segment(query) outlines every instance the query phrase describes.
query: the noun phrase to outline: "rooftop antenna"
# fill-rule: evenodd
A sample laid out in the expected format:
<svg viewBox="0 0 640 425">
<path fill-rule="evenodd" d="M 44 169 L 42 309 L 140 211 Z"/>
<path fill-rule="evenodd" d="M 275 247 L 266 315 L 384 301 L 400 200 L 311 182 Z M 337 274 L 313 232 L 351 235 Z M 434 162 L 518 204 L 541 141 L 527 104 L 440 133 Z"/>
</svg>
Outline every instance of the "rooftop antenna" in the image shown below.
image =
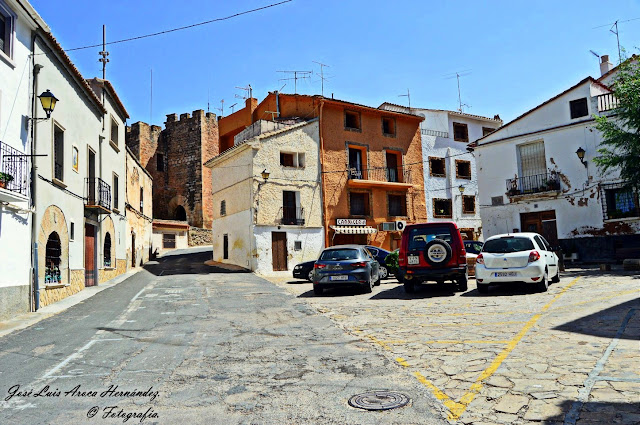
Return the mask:
<svg viewBox="0 0 640 425">
<path fill-rule="evenodd" d="M 153 76 L 152 67 L 150 70 L 150 116 L 149 123 L 152 124 L 152 115 L 153 95 Z"/>
<path fill-rule="evenodd" d="M 209 114 L 210 110 L 210 89 L 208 89 L 207 100 L 207 111 Z"/>
<path fill-rule="evenodd" d="M 316 61 L 312 61 L 312 62 L 317 64 L 320 65 L 320 76 L 319 74 L 321 81 L 321 95 L 323 96 L 324 83 L 325 79 L 323 71 L 324 66 L 325 67 L 330 67 L 327 65 Z"/>
<path fill-rule="evenodd" d="M 300 79 L 308 79 L 314 73 L 311 71 L 303 71 L 295 70 L 293 71 L 276 71 L 278 72 L 286 74 L 293 74 L 293 78 L 287 78 L 279 79 L 279 81 L 285 81 L 294 80 L 294 93 L 297 94 L 297 80 Z"/>
<path fill-rule="evenodd" d="M 102 62 L 102 80 L 106 79 L 106 65 L 110 60 L 106 57 L 110 55 L 109 54 L 109 53 L 106 49 L 106 27 L 107 26 L 103 25 L 103 40 L 102 51 L 99 52 L 99 55 L 103 57 L 97 61 Z"/>
<path fill-rule="evenodd" d="M 252 98 L 252 88 L 250 84 L 248 84 L 247 87 L 242 87 L 236 86 L 235 88 L 237 89 L 244 90 L 246 94 L 246 96 L 237 95 L 236 93 L 235 98 L 239 98 L 243 99 Z"/>
<path fill-rule="evenodd" d="M 598 58 L 598 63 L 600 63 L 600 61 L 601 55 L 600 55 L 594 51 L 593 50 L 589 50 L 591 54 Z"/>
<path fill-rule="evenodd" d="M 463 111 L 463 106 L 471 107 L 469 106 L 471 105 L 463 104 L 461 100 L 460 78 L 461 77 L 471 74 L 470 70 L 464 70 L 462 71 L 457 71 L 453 73 L 449 74 L 446 74 L 449 76 L 445 79 L 451 79 L 456 78 L 457 80 L 458 96 L 459 106 L 458 111 L 462 113 Z"/>
<path fill-rule="evenodd" d="M 407 97 L 408 99 L 408 108 L 411 109 L 410 98 L 410 93 L 408 88 L 407 90 L 407 94 L 405 95 L 406 94 L 400 95 L 397 96 L 399 97 Z"/>
<path fill-rule="evenodd" d="M 609 30 L 611 32 L 616 35 L 617 43 L 619 58 L 619 65 L 621 62 L 621 50 L 620 46 L 619 37 L 618 24 L 632 21 L 640 19 L 640 17 L 636 17 L 638 18 L 634 18 L 626 20 L 621 20 L 623 21 L 617 20 L 610 24 L 601 25 L 593 28 L 594 29 L 610 26 L 611 26 Z"/>
<path fill-rule="evenodd" d="M 221 106 L 220 108 L 216 108 L 216 110 L 219 110 L 221 114 L 221 116 L 224 116 L 224 99 L 221 99 L 220 104 L 221 102 Z"/>
<path fill-rule="evenodd" d="M 232 104 L 234 105 L 230 105 L 230 107 L 233 115 L 234 111 L 234 107 L 238 104 L 236 103 Z"/>
</svg>

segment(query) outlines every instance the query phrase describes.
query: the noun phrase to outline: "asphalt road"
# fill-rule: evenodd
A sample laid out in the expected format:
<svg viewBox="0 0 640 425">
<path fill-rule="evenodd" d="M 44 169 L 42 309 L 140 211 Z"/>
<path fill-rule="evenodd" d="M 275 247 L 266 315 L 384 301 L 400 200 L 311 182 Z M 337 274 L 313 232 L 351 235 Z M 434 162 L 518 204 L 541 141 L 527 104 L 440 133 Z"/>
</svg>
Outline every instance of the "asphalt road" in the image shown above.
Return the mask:
<svg viewBox="0 0 640 425">
<path fill-rule="evenodd" d="M 400 366 L 367 341 L 347 333 L 331 320 L 285 290 L 252 274 L 227 272 L 202 264 L 211 257 L 209 253 L 188 251 L 165 257 L 125 281 L 33 326 L 0 338 L 0 424 L 111 424 L 122 423 L 173 424 L 316 424 L 431 424 L 446 423 L 433 396 Z M 381 412 L 356 409 L 346 403 L 351 396 L 366 391 L 384 389 L 402 392 L 412 399 L 406 407 Z"/>
</svg>

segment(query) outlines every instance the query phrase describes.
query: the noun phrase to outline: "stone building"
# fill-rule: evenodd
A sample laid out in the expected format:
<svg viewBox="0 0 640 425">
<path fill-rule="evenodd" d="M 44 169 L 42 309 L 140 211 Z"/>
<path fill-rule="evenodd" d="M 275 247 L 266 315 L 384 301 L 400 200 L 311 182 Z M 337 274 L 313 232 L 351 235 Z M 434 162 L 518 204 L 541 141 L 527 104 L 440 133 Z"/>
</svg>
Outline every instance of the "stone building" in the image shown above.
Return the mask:
<svg viewBox="0 0 640 425">
<path fill-rule="evenodd" d="M 126 151 L 126 199 L 125 203 L 127 222 L 126 240 L 127 252 L 127 270 L 144 264 L 148 261 L 152 247 L 152 189 L 153 181 L 151 176 L 127 146 Z"/>
<path fill-rule="evenodd" d="M 192 114 L 184 113 L 178 118 L 177 114 L 169 114 L 165 123 L 165 129 L 142 122 L 136 122 L 127 128 L 126 144 L 153 178 L 153 218 L 169 220 L 187 221 L 190 226 L 210 229 L 212 221 L 211 200 L 211 193 L 204 188 L 203 182 L 210 182 L 210 170 L 203 166 L 203 162 L 219 154 L 218 125 L 216 115 L 212 113 L 206 113 L 202 110 L 195 110 Z"/>
</svg>

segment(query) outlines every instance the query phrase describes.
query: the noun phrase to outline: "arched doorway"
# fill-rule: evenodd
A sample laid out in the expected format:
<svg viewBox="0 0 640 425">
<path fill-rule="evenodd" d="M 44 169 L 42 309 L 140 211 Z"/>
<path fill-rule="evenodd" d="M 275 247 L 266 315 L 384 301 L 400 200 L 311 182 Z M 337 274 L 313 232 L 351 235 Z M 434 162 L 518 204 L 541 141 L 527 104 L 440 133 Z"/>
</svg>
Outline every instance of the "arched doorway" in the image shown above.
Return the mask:
<svg viewBox="0 0 640 425">
<path fill-rule="evenodd" d="M 111 250 L 111 238 L 110 233 L 106 233 L 104 240 L 103 253 L 103 265 L 108 268 L 112 267 Z"/>
<path fill-rule="evenodd" d="M 54 231 L 49 235 L 46 246 L 45 259 L 45 284 L 60 284 L 62 281 L 60 269 L 61 259 L 61 242 L 58 233 Z"/>
<path fill-rule="evenodd" d="M 175 219 L 181 221 L 187 221 L 187 218 L 186 211 L 182 205 L 178 205 L 175 211 Z"/>
</svg>

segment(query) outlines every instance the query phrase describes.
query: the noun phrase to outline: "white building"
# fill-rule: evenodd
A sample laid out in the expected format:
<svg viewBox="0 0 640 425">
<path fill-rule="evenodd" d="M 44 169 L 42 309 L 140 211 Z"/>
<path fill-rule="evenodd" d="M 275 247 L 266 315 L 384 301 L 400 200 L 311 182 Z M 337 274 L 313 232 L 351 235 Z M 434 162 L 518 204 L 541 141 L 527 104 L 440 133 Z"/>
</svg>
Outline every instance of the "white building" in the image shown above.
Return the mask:
<svg viewBox="0 0 640 425">
<path fill-rule="evenodd" d="M 31 223 L 30 181 L 31 163 L 27 155 L 31 154 L 31 131 L 33 122 L 28 119 L 32 116 L 32 107 L 30 93 L 32 78 L 33 63 L 30 57 L 32 34 L 39 27 L 43 31 L 48 32 L 49 28 L 28 3 L 11 0 L 0 0 L 0 18 L 3 22 L 3 29 L 0 33 L 0 172 L 11 176 L 11 180 L 5 183 L 0 181 L 0 217 L 0 298 L 0 320 L 22 313 L 30 311 Z M 40 108 L 39 103 L 35 107 Z"/>
<path fill-rule="evenodd" d="M 603 176 L 592 161 L 602 140 L 602 136 L 594 127 L 593 115 L 615 115 L 615 101 L 608 86 L 616 73 L 604 55 L 601 67 L 603 75 L 600 79 L 588 77 L 510 122 L 470 146 L 475 148 L 480 198 L 480 209 L 485 237 L 507 232 L 532 231 L 543 234 L 552 245 L 560 244 L 566 252 L 577 252 L 581 260 L 621 259 L 634 247 L 640 251 L 638 236 L 640 225 L 637 192 L 623 190 L 618 174 L 612 171 Z M 583 161 L 578 157 L 577 152 L 585 154 Z"/>
<path fill-rule="evenodd" d="M 215 261 L 238 265 L 264 275 L 291 272 L 297 263 L 317 259 L 324 246 L 324 232 L 322 224 L 322 205 L 320 181 L 319 142 L 319 128 L 318 119 L 285 126 L 257 121 L 244 132 L 236 136 L 234 146 L 204 164 L 212 170 L 213 208 L 213 257 Z"/>
<path fill-rule="evenodd" d="M 479 212 L 477 179 L 474 155 L 467 150 L 468 143 L 475 141 L 499 127 L 503 123 L 498 117 L 490 118 L 454 111 L 417 108 L 410 108 L 385 102 L 379 107 L 382 109 L 413 113 L 425 118 L 421 125 L 421 136 L 427 221 L 452 221 L 456 222 L 465 240 L 475 240 L 482 239 L 482 225 Z"/>
</svg>

